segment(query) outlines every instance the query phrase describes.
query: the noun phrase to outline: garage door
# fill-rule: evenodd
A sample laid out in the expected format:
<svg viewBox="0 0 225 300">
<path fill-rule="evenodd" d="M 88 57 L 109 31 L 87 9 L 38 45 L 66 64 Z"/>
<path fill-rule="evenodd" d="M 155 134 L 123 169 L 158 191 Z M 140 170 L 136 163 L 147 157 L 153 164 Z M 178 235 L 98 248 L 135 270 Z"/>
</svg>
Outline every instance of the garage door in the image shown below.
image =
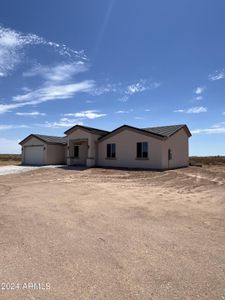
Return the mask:
<svg viewBox="0 0 225 300">
<path fill-rule="evenodd" d="M 25 147 L 24 148 L 24 162 L 25 164 L 34 165 L 40 165 L 44 164 L 44 147 L 42 146 L 27 146 Z"/>
</svg>

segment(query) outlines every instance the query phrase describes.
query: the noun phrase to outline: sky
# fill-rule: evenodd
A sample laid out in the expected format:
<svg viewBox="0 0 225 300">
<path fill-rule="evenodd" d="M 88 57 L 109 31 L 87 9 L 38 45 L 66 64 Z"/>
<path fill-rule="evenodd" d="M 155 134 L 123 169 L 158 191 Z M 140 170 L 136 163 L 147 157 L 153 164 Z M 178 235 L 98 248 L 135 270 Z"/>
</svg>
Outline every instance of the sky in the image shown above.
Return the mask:
<svg viewBox="0 0 225 300">
<path fill-rule="evenodd" d="M 62 136 L 67 129 L 77 124 L 108 130 L 112 130 L 124 124 L 142 128 L 166 125 L 187 124 L 192 134 L 190 141 L 190 155 L 225 155 L 225 20 L 224 16 L 225 6 L 224 0 L 173 0 L 169 1 L 155 0 L 39 0 L 0 0 L 0 153 L 20 153 L 18 142 L 31 133 Z"/>
</svg>

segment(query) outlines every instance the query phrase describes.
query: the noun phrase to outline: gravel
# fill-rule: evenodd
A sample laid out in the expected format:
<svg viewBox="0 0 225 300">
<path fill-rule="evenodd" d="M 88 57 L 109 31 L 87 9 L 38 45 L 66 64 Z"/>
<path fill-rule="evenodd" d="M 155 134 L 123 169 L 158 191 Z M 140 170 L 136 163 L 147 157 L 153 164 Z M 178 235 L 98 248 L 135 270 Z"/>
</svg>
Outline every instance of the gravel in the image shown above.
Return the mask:
<svg viewBox="0 0 225 300">
<path fill-rule="evenodd" d="M 61 165 L 57 165 L 39 166 L 21 166 L 9 165 L 7 166 L 0 166 L 0 176 L 3 175 L 13 174 L 25 172 L 30 171 L 37 170 L 43 168 L 54 168 L 61 167 Z"/>
</svg>

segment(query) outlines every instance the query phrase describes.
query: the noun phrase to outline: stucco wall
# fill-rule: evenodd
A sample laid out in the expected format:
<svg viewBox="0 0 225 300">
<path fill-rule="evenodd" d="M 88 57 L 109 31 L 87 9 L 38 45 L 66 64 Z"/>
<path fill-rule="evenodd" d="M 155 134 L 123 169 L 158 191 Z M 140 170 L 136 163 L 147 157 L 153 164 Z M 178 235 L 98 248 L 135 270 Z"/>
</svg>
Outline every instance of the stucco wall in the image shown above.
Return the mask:
<svg viewBox="0 0 225 300">
<path fill-rule="evenodd" d="M 73 165 L 86 165 L 86 161 L 88 154 L 88 150 L 87 143 L 82 143 L 84 144 L 79 145 L 79 158 L 72 158 L 70 159 L 70 163 Z M 72 157 L 72 151 L 73 153 L 74 149 L 71 149 L 70 154 Z M 75 146 L 70 146 L 71 148 Z"/>
<path fill-rule="evenodd" d="M 127 129 L 103 141 L 98 143 L 98 153 L 97 166 L 124 167 L 137 168 L 141 168 L 162 169 L 162 156 L 161 158 L 162 150 L 162 140 L 140 134 Z M 137 142 L 148 142 L 148 151 L 149 159 L 136 159 L 136 147 Z M 106 159 L 106 145 L 111 143 L 116 143 L 116 159 Z"/>
<path fill-rule="evenodd" d="M 189 158 L 188 147 L 189 149 L 188 142 L 188 137 L 184 129 L 182 129 L 176 133 L 168 139 L 167 140 L 163 142 L 162 159 L 162 165 L 164 169 L 169 169 L 188 166 L 189 162 Z M 168 149 L 171 149 L 172 153 L 172 158 L 169 162 L 168 160 Z"/>
<path fill-rule="evenodd" d="M 22 148 L 24 149 L 24 147 L 29 146 L 43 146 L 45 147 L 43 159 L 43 163 L 46 164 L 47 162 L 47 150 L 46 152 L 47 147 L 46 143 L 45 143 L 42 141 L 34 137 L 31 137 L 27 142 L 23 144 Z M 23 149 L 22 154 L 22 163 L 24 163 L 24 155 L 25 151 Z"/>
<path fill-rule="evenodd" d="M 65 145 L 49 144 L 48 143 L 46 150 L 47 148 L 47 164 L 64 164 L 66 163 L 65 156 Z"/>
<path fill-rule="evenodd" d="M 71 132 L 67 137 L 67 144 L 70 148 L 71 149 L 67 150 L 67 155 L 68 161 L 67 159 L 68 164 L 86 164 L 87 160 L 88 159 L 92 159 L 94 165 L 97 157 L 96 148 L 95 144 L 98 139 L 101 135 L 91 133 L 85 130 L 80 129 L 78 128 Z M 75 144 L 75 140 L 83 140 L 81 139 L 87 140 L 87 144 L 82 144 L 80 147 L 80 158 L 78 159 L 70 158 L 72 155 L 73 151 L 72 147 L 74 142 Z"/>
</svg>

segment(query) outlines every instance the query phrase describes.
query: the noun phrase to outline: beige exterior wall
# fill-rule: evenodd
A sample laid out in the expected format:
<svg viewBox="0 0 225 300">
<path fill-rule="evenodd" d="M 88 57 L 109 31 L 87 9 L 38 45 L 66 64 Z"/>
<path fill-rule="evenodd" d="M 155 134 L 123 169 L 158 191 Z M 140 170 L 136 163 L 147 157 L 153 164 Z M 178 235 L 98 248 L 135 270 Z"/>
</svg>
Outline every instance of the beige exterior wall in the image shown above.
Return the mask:
<svg viewBox="0 0 225 300">
<path fill-rule="evenodd" d="M 97 164 L 98 166 L 121 167 L 137 168 L 162 169 L 162 147 L 163 141 L 146 135 L 140 134 L 131 130 L 127 129 L 105 140 L 98 143 L 98 157 Z M 148 159 L 137 159 L 136 154 L 137 142 L 148 142 Z M 116 159 L 106 159 L 106 144 L 116 143 Z"/>
<path fill-rule="evenodd" d="M 78 128 L 71 132 L 67 137 L 67 147 L 69 147 L 69 149 L 67 149 L 67 164 L 71 165 L 76 164 L 84 164 L 88 166 L 94 166 L 96 163 L 97 151 L 96 146 L 96 142 L 100 136 L 101 135 L 93 134 L 85 130 Z M 79 143 L 80 140 L 82 144 L 80 147 L 80 159 L 74 159 L 73 156 L 73 150 L 74 144 Z M 81 141 L 84 140 L 84 142 Z"/>
<path fill-rule="evenodd" d="M 187 134 L 184 129 L 179 130 L 179 131 L 163 142 L 162 161 L 162 165 L 163 169 L 170 169 L 188 166 L 189 164 L 189 147 L 188 138 Z M 172 153 L 172 158 L 169 162 L 168 160 L 168 149 L 171 149 Z"/>
<path fill-rule="evenodd" d="M 46 152 L 47 147 L 46 143 L 45 143 L 42 141 L 34 137 L 30 138 L 22 147 L 22 163 L 24 163 L 24 155 L 25 153 L 24 148 L 27 146 L 43 146 L 45 147 L 43 159 L 43 164 L 47 164 L 47 150 Z"/>
<path fill-rule="evenodd" d="M 79 158 L 73 158 L 74 152 L 74 146 L 77 144 L 75 143 L 71 143 L 70 146 L 70 164 L 73 165 L 86 165 L 86 162 L 88 154 L 88 147 L 87 142 L 85 142 L 77 146 L 79 146 Z"/>
<path fill-rule="evenodd" d="M 47 164 L 64 164 L 66 163 L 65 156 L 65 150 L 66 146 L 64 145 L 52 144 L 48 144 L 46 150 L 47 148 Z"/>
</svg>

